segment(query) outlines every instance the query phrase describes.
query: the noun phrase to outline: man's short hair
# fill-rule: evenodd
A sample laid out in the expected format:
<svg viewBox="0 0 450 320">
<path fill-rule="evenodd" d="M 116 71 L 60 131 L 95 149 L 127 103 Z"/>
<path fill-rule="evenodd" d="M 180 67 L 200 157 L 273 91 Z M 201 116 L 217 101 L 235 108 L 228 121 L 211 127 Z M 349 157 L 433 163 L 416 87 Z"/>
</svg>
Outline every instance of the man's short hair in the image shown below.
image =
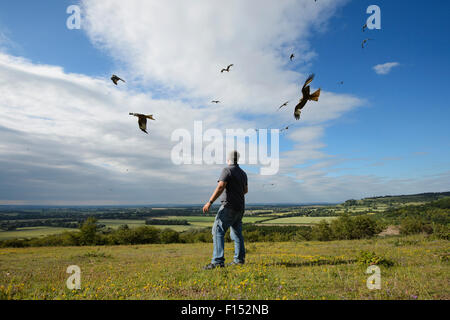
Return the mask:
<svg viewBox="0 0 450 320">
<path fill-rule="evenodd" d="M 228 155 L 227 161 L 228 160 L 229 160 L 235 164 L 237 164 L 239 160 L 240 156 L 239 152 L 235 150 L 233 151 L 231 151 Z"/>
</svg>

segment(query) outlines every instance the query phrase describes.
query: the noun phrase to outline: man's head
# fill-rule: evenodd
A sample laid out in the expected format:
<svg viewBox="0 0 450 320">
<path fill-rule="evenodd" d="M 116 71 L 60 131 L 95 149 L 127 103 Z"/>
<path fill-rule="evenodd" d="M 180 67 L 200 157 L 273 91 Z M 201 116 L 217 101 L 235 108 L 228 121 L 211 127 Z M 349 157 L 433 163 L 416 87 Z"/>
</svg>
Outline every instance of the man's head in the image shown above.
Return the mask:
<svg viewBox="0 0 450 320">
<path fill-rule="evenodd" d="M 239 152 L 235 150 L 233 151 L 232 151 L 228 154 L 227 159 L 228 164 L 238 164 L 238 163 L 240 156 Z"/>
</svg>

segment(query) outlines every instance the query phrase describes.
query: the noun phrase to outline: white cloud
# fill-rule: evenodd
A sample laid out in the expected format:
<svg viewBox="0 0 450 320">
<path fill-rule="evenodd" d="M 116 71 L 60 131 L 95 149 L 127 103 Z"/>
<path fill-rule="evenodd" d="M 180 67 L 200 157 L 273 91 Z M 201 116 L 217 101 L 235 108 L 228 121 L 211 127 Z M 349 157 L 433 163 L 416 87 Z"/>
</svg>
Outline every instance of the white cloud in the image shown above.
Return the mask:
<svg viewBox="0 0 450 320">
<path fill-rule="evenodd" d="M 250 0 L 246 1 L 232 0 L 227 2 L 206 0 L 194 1 L 177 0 L 168 2 L 133 0 L 129 1 L 111 0 L 106 4 L 91 0 L 82 0 L 87 32 L 93 43 L 112 55 L 120 64 L 128 68 L 132 77 L 147 84 L 157 84 L 170 92 L 170 96 L 188 99 L 198 104 L 207 103 L 212 99 L 219 99 L 223 102 L 218 112 L 235 111 L 257 114 L 267 114 L 282 101 L 298 99 L 300 82 L 307 76 L 291 70 L 293 66 L 288 58 L 292 50 L 296 50 L 297 62 L 301 63 L 304 55 L 308 60 L 311 51 L 307 41 L 316 27 L 324 24 L 337 7 L 346 1 L 323 1 L 319 4 L 311 1 L 272 1 Z M 235 65 L 231 73 L 220 74 L 220 69 L 231 63 Z M 316 113 L 328 116 L 327 112 Z"/>
<path fill-rule="evenodd" d="M 386 75 L 390 73 L 393 68 L 398 66 L 401 65 L 397 62 L 387 62 L 389 63 L 380 64 L 373 67 L 373 68 L 377 74 L 382 75 Z"/>
</svg>

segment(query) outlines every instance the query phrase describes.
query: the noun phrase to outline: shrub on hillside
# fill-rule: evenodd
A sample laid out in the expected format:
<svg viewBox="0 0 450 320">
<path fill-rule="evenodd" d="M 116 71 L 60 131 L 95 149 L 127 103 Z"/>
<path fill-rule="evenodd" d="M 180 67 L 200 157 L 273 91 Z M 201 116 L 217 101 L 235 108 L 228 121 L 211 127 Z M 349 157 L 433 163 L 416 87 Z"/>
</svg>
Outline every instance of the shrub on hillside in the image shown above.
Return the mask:
<svg viewBox="0 0 450 320">
<path fill-rule="evenodd" d="M 446 197 L 439 200 L 435 201 L 434 201 L 430 204 L 431 206 L 443 209 L 450 209 L 450 197 Z"/>
<path fill-rule="evenodd" d="M 313 239 L 321 241 L 329 241 L 333 239 L 333 234 L 330 225 L 326 220 L 322 220 L 314 227 L 312 231 L 312 235 Z"/>
<path fill-rule="evenodd" d="M 438 238 L 436 239 L 450 240 L 450 227 L 445 225 L 435 224 L 433 226 L 433 237 Z"/>
<path fill-rule="evenodd" d="M 368 216 L 358 216 L 354 218 L 353 217 L 353 222 L 352 239 L 355 239 L 370 238 L 374 236 L 382 231 L 382 226 L 377 224 L 375 220 Z"/>
<path fill-rule="evenodd" d="M 174 243 L 179 243 L 180 241 L 180 234 L 177 232 L 173 230 L 169 229 L 165 229 L 160 232 L 160 237 L 161 243 L 165 244 Z"/>
<path fill-rule="evenodd" d="M 322 221 L 312 228 L 312 238 L 319 241 L 340 240 L 347 240 L 369 238 L 373 237 L 381 231 L 381 225 L 378 225 L 376 221 L 369 216 L 361 216 L 351 217 L 347 215 L 343 215 L 337 219 L 330 221 L 332 222 Z"/>
<path fill-rule="evenodd" d="M 400 233 L 403 235 L 409 235 L 414 234 L 425 233 L 429 234 L 433 233 L 433 229 L 431 224 L 426 222 L 419 218 L 418 218 L 409 217 L 402 220 L 400 226 Z"/>
<path fill-rule="evenodd" d="M 357 263 L 361 265 L 367 266 L 374 265 L 381 266 L 390 267 L 394 265 L 394 262 L 382 256 L 378 255 L 374 252 L 368 251 L 360 251 L 359 255 L 357 257 Z"/>
</svg>

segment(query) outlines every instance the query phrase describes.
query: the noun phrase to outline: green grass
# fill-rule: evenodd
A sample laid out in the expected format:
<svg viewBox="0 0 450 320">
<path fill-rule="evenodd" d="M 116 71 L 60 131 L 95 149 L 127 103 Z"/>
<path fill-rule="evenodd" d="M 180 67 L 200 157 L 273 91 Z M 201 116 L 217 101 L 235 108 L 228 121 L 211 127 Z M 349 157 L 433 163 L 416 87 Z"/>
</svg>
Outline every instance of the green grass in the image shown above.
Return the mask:
<svg viewBox="0 0 450 320">
<path fill-rule="evenodd" d="M 63 228 L 53 227 L 27 227 L 25 228 L 19 228 L 14 231 L 0 231 L 0 240 L 18 239 L 33 238 L 62 233 L 66 231 L 78 231 L 78 229 Z"/>
<path fill-rule="evenodd" d="M 316 224 L 323 220 L 330 221 L 337 218 L 338 217 L 288 217 L 286 218 L 280 218 L 263 222 L 261 223 L 264 224 L 282 224 L 280 225 L 287 224 Z"/>
<path fill-rule="evenodd" d="M 429 240 L 422 236 L 348 241 L 321 242 L 248 243 L 247 264 L 241 267 L 230 267 L 208 271 L 201 268 L 210 261 L 212 245 L 208 243 L 190 244 L 123 246 L 105 247 L 54 247 L 50 248 L 0 249 L 0 298 L 7 299 L 301 299 L 412 299 L 414 295 L 419 299 L 450 299 L 448 248 L 450 242 L 443 240 Z M 368 290 L 366 284 L 368 276 L 365 272 L 367 267 L 355 262 L 361 250 L 373 252 L 396 263 L 391 267 L 381 267 L 382 290 Z M 64 286 L 68 276 L 66 270 L 69 265 L 78 265 L 81 269 L 82 291 L 70 291 Z M 233 253 L 233 243 L 226 243 L 226 260 L 231 261 Z"/>
</svg>

